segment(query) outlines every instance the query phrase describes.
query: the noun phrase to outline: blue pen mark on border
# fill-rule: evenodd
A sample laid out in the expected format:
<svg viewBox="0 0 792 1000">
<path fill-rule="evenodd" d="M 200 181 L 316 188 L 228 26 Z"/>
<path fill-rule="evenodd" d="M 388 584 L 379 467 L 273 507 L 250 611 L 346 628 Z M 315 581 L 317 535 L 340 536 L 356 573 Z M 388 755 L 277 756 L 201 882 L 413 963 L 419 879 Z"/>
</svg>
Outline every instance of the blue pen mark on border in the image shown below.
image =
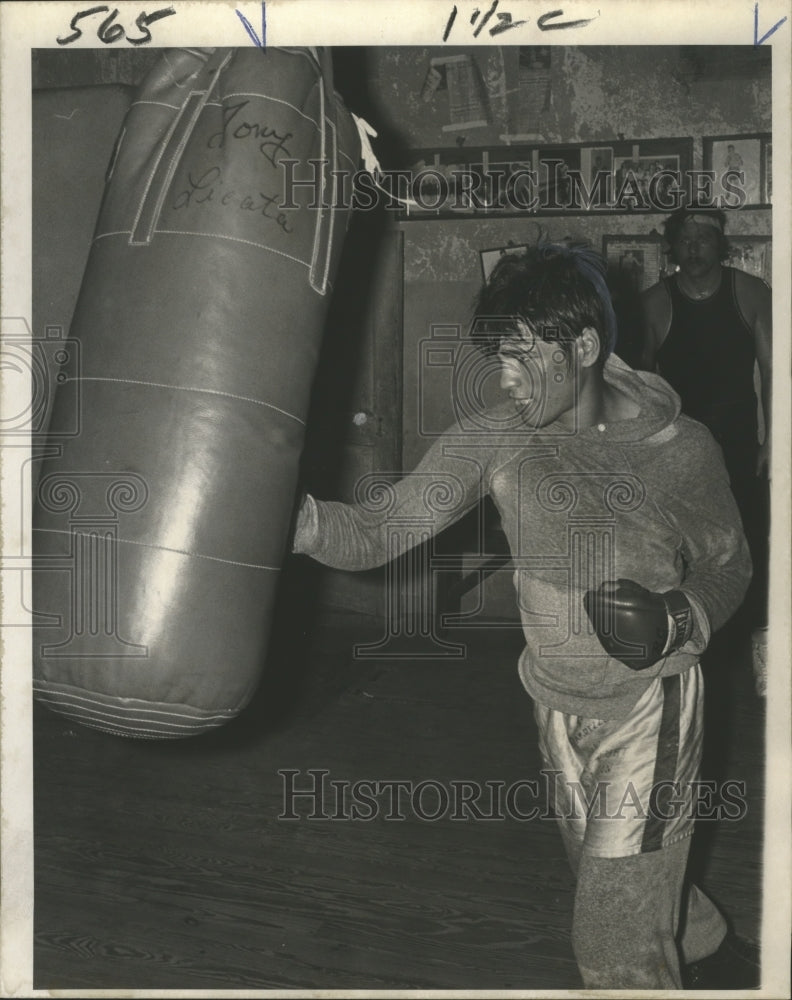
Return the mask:
<svg viewBox="0 0 792 1000">
<path fill-rule="evenodd" d="M 758 25 L 759 19 L 759 3 L 757 2 L 754 8 L 754 46 L 757 47 L 763 43 L 781 27 L 786 22 L 788 18 L 785 16 L 781 19 L 760 38 L 758 37 L 759 33 L 759 29 Z"/>
<path fill-rule="evenodd" d="M 237 15 L 252 41 L 255 46 L 266 49 L 266 5 L 263 1 L 261 4 L 262 24 L 261 29 L 261 36 L 260 39 L 247 17 L 239 10 L 234 11 Z"/>
</svg>

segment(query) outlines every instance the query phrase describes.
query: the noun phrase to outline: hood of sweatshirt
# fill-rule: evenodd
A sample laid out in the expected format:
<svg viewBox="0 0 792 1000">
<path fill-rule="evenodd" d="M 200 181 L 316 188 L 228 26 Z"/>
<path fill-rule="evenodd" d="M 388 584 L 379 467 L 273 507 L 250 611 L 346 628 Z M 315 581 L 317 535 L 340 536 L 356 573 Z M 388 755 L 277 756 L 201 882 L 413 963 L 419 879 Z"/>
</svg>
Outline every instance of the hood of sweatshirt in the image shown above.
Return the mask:
<svg viewBox="0 0 792 1000">
<path fill-rule="evenodd" d="M 664 438 L 675 433 L 671 426 L 680 414 L 681 406 L 680 398 L 667 382 L 658 375 L 646 372 L 636 372 L 616 356 L 611 355 L 606 362 L 604 370 L 605 380 L 635 402 L 640 410 L 636 416 L 607 425 L 608 436 L 612 442 L 629 443 L 649 443 L 649 439 L 660 438 L 650 443 L 659 443 Z M 588 428 L 580 434 L 601 433 L 598 428 Z"/>
</svg>

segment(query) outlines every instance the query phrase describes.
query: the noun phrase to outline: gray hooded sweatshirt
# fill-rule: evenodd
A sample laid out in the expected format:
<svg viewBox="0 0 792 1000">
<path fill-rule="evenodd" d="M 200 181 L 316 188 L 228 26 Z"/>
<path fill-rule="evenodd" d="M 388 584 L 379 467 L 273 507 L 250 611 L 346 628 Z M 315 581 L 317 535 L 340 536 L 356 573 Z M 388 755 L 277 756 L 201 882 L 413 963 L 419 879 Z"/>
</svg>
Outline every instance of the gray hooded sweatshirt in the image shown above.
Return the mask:
<svg viewBox="0 0 792 1000">
<path fill-rule="evenodd" d="M 678 397 L 659 376 L 635 372 L 614 356 L 605 363 L 604 377 L 640 406 L 637 417 L 571 432 L 555 423 L 534 432 L 519 421 L 512 405 L 465 415 L 433 444 L 414 472 L 395 483 L 371 484 L 355 505 L 308 499 L 307 514 L 299 520 L 294 549 L 338 569 L 361 570 L 380 565 L 462 517 L 489 492 L 498 509 L 513 558 L 515 585 L 526 645 L 519 662 L 520 677 L 528 693 L 540 704 L 575 715 L 601 719 L 624 718 L 656 676 L 683 672 L 695 664 L 714 631 L 724 624 L 740 604 L 751 576 L 750 558 L 720 450 L 705 427 L 680 414 Z M 636 672 L 604 652 L 582 605 L 584 594 L 606 580 L 632 579 L 652 591 L 683 590 L 693 608 L 695 629 L 686 645 L 645 670 Z"/>
</svg>

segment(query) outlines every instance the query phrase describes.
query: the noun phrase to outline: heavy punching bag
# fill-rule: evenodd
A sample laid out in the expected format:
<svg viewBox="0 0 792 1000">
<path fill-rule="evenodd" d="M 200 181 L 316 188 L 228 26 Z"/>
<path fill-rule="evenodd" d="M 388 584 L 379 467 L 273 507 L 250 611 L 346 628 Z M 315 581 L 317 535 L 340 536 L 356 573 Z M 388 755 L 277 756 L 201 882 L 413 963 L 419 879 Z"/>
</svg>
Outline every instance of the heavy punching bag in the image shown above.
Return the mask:
<svg viewBox="0 0 792 1000">
<path fill-rule="evenodd" d="M 333 91 L 328 53 L 315 50 L 250 49 L 166 50 L 136 94 L 119 135 L 70 333 L 80 344 L 80 369 L 67 377 L 79 382 L 79 431 L 70 438 L 57 437 L 59 425 L 75 423 L 56 395 L 51 424 L 59 453 L 42 466 L 34 513 L 34 689 L 37 699 L 71 719 L 118 734 L 148 739 L 190 736 L 221 725 L 240 712 L 256 688 L 263 665 L 280 569 L 287 544 L 310 394 L 326 310 L 348 220 L 350 180 L 360 152 L 356 124 Z M 74 393 L 63 393 L 65 406 L 73 407 Z"/>
</svg>

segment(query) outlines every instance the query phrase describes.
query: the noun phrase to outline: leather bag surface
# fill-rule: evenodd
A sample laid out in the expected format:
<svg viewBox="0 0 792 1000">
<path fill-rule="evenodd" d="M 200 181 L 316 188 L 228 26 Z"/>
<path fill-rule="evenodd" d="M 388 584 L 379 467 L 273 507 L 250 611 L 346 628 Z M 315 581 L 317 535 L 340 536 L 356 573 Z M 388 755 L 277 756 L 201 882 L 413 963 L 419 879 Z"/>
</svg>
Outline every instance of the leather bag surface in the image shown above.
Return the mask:
<svg viewBox="0 0 792 1000">
<path fill-rule="evenodd" d="M 333 91 L 328 53 L 304 49 L 167 49 L 136 93 L 118 136 L 70 333 L 80 346 L 80 366 L 67 377 L 80 382 L 79 434 L 59 439 L 58 427 L 74 421 L 72 392 L 57 393 L 51 423 L 58 454 L 42 464 L 34 511 L 34 692 L 48 707 L 81 723 L 123 735 L 147 738 L 187 737 L 221 725 L 237 715 L 253 695 L 263 668 L 279 573 L 285 555 L 309 402 L 325 316 L 350 211 L 339 189 L 349 192 L 360 149 L 355 123 Z M 290 190 L 289 176 L 307 182 Z"/>
</svg>

